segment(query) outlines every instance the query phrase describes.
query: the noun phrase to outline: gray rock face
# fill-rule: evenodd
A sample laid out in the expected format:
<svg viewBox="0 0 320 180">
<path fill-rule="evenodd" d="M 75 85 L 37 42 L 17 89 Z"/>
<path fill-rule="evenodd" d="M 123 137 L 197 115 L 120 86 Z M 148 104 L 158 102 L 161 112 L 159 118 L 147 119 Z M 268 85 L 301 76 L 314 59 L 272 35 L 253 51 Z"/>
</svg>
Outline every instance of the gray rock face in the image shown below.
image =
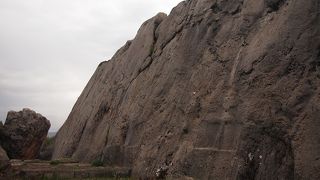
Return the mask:
<svg viewBox="0 0 320 180">
<path fill-rule="evenodd" d="M 38 158 L 41 146 L 47 135 L 48 131 L 50 127 L 50 122 L 46 118 L 39 114 L 29 109 L 24 109 L 19 112 L 12 111 L 8 112 L 5 124 L 0 130 L 0 143 L 7 153 L 10 159 L 33 159 Z"/>
<path fill-rule="evenodd" d="M 188 0 L 180 3 L 169 15 L 159 14 L 143 24 L 134 39 L 126 43 L 114 56 L 111 60 L 101 63 L 80 96 L 66 122 L 57 134 L 53 158 L 71 157 L 84 162 L 100 159 L 106 164 L 118 166 L 128 166 L 133 168 L 133 176 L 146 177 L 166 176 L 175 178 L 180 177 L 193 177 L 200 179 L 320 179 L 320 173 L 320 123 L 319 119 L 320 111 L 320 20 L 319 16 L 320 4 L 318 0 Z"/>
</svg>

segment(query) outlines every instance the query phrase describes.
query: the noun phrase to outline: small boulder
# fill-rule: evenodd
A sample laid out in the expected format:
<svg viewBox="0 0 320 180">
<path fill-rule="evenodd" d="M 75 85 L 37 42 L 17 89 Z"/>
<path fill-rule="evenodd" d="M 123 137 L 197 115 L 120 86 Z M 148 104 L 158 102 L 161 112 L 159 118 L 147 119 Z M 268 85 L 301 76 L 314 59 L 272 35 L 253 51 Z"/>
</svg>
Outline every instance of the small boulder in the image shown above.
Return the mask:
<svg viewBox="0 0 320 180">
<path fill-rule="evenodd" d="M 0 171 L 5 168 L 9 165 L 9 159 L 5 150 L 0 146 Z"/>
<path fill-rule="evenodd" d="M 1 127 L 0 132 L 0 144 L 6 151 L 9 158 L 14 159 L 33 159 L 38 158 L 40 151 L 42 145 L 47 136 L 48 131 L 51 125 L 49 121 L 44 117 L 40 114 L 36 113 L 36 112 L 29 109 L 24 109 L 20 112 L 10 111 L 8 112 L 5 124 Z"/>
</svg>

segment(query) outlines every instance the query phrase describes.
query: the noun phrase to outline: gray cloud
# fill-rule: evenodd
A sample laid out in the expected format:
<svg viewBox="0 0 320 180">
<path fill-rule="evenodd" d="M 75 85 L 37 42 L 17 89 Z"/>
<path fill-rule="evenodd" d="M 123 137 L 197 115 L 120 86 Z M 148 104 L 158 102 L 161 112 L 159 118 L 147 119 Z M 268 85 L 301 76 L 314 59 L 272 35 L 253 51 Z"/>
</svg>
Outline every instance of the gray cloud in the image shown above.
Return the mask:
<svg viewBox="0 0 320 180">
<path fill-rule="evenodd" d="M 97 66 L 101 61 L 110 59 L 115 52 L 128 40 L 133 38 L 142 23 L 159 12 L 169 12 L 180 0 L 122 0 L 116 1 L 101 0 L 0 0 L 0 119 L 4 120 L 8 110 L 20 110 L 25 107 L 33 109 L 47 117 L 52 123 L 51 131 L 55 131 L 62 125 L 76 100 Z"/>
</svg>

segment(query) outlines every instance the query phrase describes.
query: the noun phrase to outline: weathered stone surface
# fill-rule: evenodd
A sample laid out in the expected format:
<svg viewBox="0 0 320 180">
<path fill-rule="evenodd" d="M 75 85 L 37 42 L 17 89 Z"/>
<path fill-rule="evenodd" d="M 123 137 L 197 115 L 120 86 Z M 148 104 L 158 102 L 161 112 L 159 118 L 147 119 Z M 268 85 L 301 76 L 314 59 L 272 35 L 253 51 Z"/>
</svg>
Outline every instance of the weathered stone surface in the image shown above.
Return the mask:
<svg viewBox="0 0 320 180">
<path fill-rule="evenodd" d="M 8 112 L 5 124 L 0 131 L 0 143 L 7 153 L 10 159 L 33 159 L 38 158 L 41 146 L 47 135 L 48 131 L 50 127 L 50 122 L 46 118 L 39 114 L 29 109 L 24 109 L 18 112 L 12 111 Z"/>
<path fill-rule="evenodd" d="M 183 177 L 192 177 L 199 179 L 320 179 L 320 120 L 320 31 L 320 2 L 316 0 L 188 0 L 180 3 L 168 16 L 160 14 L 144 23 L 133 40 L 126 43 L 114 56 L 111 60 L 101 63 L 80 96 L 66 122 L 57 134 L 53 158 L 71 157 L 84 162 L 89 162 L 95 159 L 102 159 L 106 164 L 132 167 L 134 176 L 156 177 L 160 168 L 161 173 L 174 178 Z"/>
<path fill-rule="evenodd" d="M 9 159 L 7 155 L 7 154 L 4 149 L 0 146 L 0 171 L 1 171 L 6 168 L 9 164 Z"/>
<path fill-rule="evenodd" d="M 5 150 L 0 146 L 0 161 L 5 160 L 9 160 L 8 156 L 7 155 Z"/>
</svg>

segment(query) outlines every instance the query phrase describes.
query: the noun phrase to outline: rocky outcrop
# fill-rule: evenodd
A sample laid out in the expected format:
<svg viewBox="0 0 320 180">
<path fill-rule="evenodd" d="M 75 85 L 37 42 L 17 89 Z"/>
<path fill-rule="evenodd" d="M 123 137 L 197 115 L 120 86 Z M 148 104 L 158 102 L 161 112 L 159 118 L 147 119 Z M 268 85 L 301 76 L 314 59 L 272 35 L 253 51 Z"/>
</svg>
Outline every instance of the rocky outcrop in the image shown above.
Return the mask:
<svg viewBox="0 0 320 180">
<path fill-rule="evenodd" d="M 39 155 L 41 146 L 47 135 L 48 131 L 50 127 L 50 122 L 46 118 L 39 114 L 29 109 L 24 109 L 18 112 L 12 111 L 8 112 L 5 124 L 0 131 L 0 143 L 7 153 L 10 159 L 36 159 Z"/>
<path fill-rule="evenodd" d="M 320 109 L 320 25 L 320 4 L 318 0 L 190 0 L 182 2 L 172 10 L 171 15 L 159 14 L 144 23 L 133 40 L 128 42 L 108 61 L 101 63 L 80 96 L 66 122 L 57 134 L 53 158 L 71 157 L 85 163 L 99 158 L 109 165 L 133 167 L 133 176 L 152 177 L 191 177 L 201 179 L 320 179 L 320 159 L 320 123 L 319 119 Z"/>
</svg>

